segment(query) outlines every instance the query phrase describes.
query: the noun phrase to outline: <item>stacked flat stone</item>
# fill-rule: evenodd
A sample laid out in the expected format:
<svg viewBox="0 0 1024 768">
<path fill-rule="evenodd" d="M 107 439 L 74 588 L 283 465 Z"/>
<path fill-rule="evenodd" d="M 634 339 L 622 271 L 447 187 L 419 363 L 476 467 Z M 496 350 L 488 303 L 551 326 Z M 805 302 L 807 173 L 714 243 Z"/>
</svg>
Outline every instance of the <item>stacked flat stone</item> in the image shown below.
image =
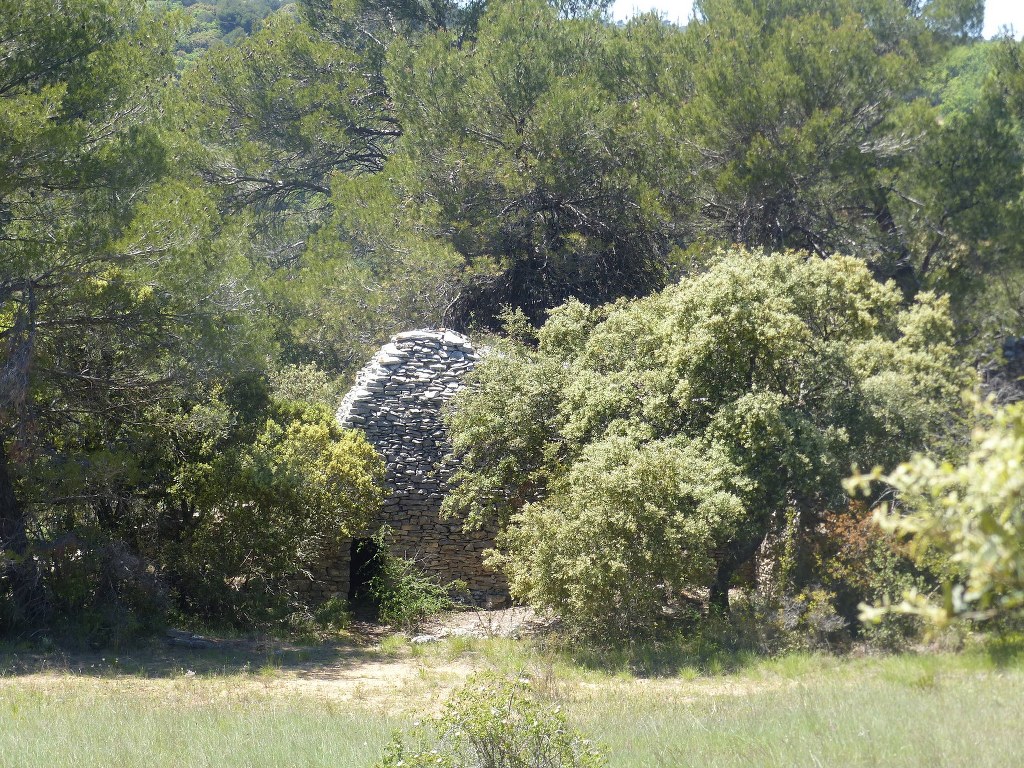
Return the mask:
<svg viewBox="0 0 1024 768">
<path fill-rule="evenodd" d="M 349 546 L 351 539 L 343 543 L 342 551 L 313 567 L 308 577 L 297 577 L 288 582 L 301 599 L 311 605 L 320 605 L 330 599 L 337 598 L 348 599 L 351 587 Z"/>
<path fill-rule="evenodd" d="M 419 566 L 445 583 L 456 580 L 465 581 L 476 601 L 495 602 L 508 592 L 503 579 L 483 567 L 482 552 L 493 545 L 493 530 L 463 532 L 462 520 L 441 518 L 440 509 L 452 469 L 445 461 L 450 454 L 441 409 L 462 387 L 463 378 L 481 357 L 468 338 L 451 330 L 425 330 L 403 332 L 393 337 L 357 375 L 354 388 L 344 397 L 336 417 L 341 427 L 361 429 L 385 461 L 388 494 L 380 519 L 394 530 L 393 552 L 415 560 Z"/>
</svg>

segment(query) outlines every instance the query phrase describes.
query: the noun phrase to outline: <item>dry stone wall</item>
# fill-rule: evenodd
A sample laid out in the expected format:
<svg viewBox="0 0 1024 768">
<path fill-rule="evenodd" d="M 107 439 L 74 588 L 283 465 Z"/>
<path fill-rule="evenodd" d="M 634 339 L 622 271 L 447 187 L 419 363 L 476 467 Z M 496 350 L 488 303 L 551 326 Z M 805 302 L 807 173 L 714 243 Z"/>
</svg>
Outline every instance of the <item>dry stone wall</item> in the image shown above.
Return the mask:
<svg viewBox="0 0 1024 768">
<path fill-rule="evenodd" d="M 463 379 L 481 357 L 468 338 L 447 329 L 411 331 L 394 336 L 357 375 L 355 386 L 344 398 L 336 416 L 341 427 L 361 429 L 384 459 L 389 495 L 384 504 L 380 521 L 394 529 L 393 553 L 416 560 L 421 568 L 446 582 L 461 580 L 467 584 L 474 598 L 481 603 L 500 602 L 508 592 L 504 580 L 483 566 L 482 552 L 493 545 L 494 530 L 464 532 L 461 519 L 441 519 L 440 509 L 452 468 L 444 463 L 450 452 L 442 419 L 442 408 L 461 387 Z M 340 579 L 345 569 L 340 563 L 332 569 L 334 579 Z"/>
<path fill-rule="evenodd" d="M 344 542 L 342 550 L 311 569 L 310 575 L 296 578 L 290 582 L 290 587 L 295 590 L 302 599 L 313 605 L 320 605 L 332 598 L 348 599 L 351 586 L 349 565 L 350 559 L 349 549 L 351 544 L 351 540 Z"/>
</svg>

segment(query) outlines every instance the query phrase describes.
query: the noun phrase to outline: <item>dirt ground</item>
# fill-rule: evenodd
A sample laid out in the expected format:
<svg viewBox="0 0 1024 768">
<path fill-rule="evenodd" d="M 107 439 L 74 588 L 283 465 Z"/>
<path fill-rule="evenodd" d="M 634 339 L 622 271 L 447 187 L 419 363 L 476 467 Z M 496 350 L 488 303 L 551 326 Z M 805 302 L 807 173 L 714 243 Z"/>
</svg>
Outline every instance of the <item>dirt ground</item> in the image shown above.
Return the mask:
<svg viewBox="0 0 1024 768">
<path fill-rule="evenodd" d="M 521 606 L 501 609 L 462 611 L 449 613 L 427 622 L 416 636 L 425 638 L 434 637 L 440 638 L 464 636 L 481 638 L 494 637 L 507 637 L 516 638 L 534 635 L 544 630 L 551 623 L 537 614 L 532 608 Z"/>
<path fill-rule="evenodd" d="M 547 622 L 527 608 L 517 608 L 449 614 L 422 626 L 416 634 L 398 635 L 379 625 L 356 625 L 346 640 L 306 647 L 268 638 L 214 638 L 175 632 L 149 646 L 117 655 L 109 653 L 8 653 L 0 656 L 0 689 L 11 685 L 50 696 L 81 694 L 133 697 L 170 704 L 192 704 L 295 696 L 318 699 L 333 705 L 354 705 L 387 715 L 419 715 L 436 713 L 452 691 L 474 672 L 495 667 L 494 655 L 509 651 L 505 646 L 492 647 L 490 659 L 476 638 L 520 638 L 544 632 Z M 653 695 L 661 701 L 691 702 L 707 696 L 741 696 L 759 690 L 793 684 L 789 681 L 706 677 L 694 680 L 602 675 L 591 680 L 586 674 L 573 675 L 571 681 L 559 680 L 553 670 L 540 663 L 524 672 L 564 700 L 583 703 L 595 697 Z"/>
<path fill-rule="evenodd" d="M 431 652 L 448 638 L 521 637 L 537 631 L 545 624 L 527 608 L 509 608 L 500 610 L 450 613 L 423 625 L 418 633 L 386 642 L 394 635 L 388 628 L 358 623 L 344 643 L 302 646 L 268 638 L 219 638 L 174 631 L 144 647 L 118 654 L 107 652 L 8 653 L 0 657 L 0 687 L 17 686 L 50 694 L 84 687 L 116 695 L 158 696 L 163 700 L 185 698 L 192 700 L 290 695 L 310 696 L 333 702 L 351 702 L 392 715 L 422 707 L 423 692 L 430 691 L 429 699 L 441 703 L 453 688 L 486 663 L 469 652 L 453 657 Z"/>
</svg>

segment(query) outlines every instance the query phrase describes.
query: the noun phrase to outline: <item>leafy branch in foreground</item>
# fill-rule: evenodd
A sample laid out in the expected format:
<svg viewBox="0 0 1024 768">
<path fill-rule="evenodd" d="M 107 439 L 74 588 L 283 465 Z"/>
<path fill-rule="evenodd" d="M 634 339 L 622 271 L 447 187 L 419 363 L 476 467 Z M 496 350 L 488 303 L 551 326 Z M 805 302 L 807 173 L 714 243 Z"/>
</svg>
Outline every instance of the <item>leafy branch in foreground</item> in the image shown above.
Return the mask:
<svg viewBox="0 0 1024 768">
<path fill-rule="evenodd" d="M 990 403 L 979 404 L 980 425 L 974 432 L 969 456 L 959 465 L 918 456 L 885 475 L 878 468 L 868 475 L 857 475 L 846 482 L 850 491 L 867 490 L 873 481 L 882 481 L 895 489 L 898 502 L 878 506 L 874 518 L 882 528 L 909 537 L 912 551 L 918 556 L 937 553 L 948 557 L 951 567 L 941 604 L 913 590 L 906 593 L 900 603 L 861 607 L 863 620 L 877 620 L 888 613 L 917 614 L 940 626 L 958 618 L 980 620 L 1024 614 L 1024 410 L 1024 402 L 997 409 Z"/>
</svg>

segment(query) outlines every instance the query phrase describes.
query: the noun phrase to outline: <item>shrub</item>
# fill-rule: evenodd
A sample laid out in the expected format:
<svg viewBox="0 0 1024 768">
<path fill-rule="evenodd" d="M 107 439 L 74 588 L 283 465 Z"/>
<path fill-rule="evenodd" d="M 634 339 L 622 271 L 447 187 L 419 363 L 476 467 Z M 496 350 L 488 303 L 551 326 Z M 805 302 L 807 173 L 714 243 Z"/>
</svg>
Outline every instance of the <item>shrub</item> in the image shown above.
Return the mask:
<svg viewBox="0 0 1024 768">
<path fill-rule="evenodd" d="M 941 603 L 913 588 L 904 594 L 902 602 L 894 605 L 885 601 L 875 609 L 864 605 L 864 619 L 871 620 L 896 612 L 918 616 L 941 626 L 957 618 L 981 620 L 1024 616 L 1024 416 L 1024 402 L 998 409 L 986 402 L 979 405 L 979 425 L 972 437 L 970 453 L 961 464 L 939 463 L 926 456 L 918 456 L 885 475 L 878 468 L 870 474 L 852 477 L 848 485 L 852 491 L 869 489 L 873 481 L 882 481 L 895 490 L 898 501 L 877 507 L 874 518 L 882 529 L 909 537 L 911 552 L 919 558 L 937 555 L 948 563 Z"/>
<path fill-rule="evenodd" d="M 130 645 L 164 627 L 168 603 L 168 589 L 163 580 L 122 542 L 110 540 L 97 530 L 82 530 L 80 536 L 66 538 L 63 544 L 37 555 L 35 559 L 40 615 L 34 617 L 35 638 L 42 632 L 53 633 L 63 643 L 120 648 Z M 14 600 L 9 592 L 10 579 L 0 582 L 0 635 L 20 626 L 15 611 L 20 601 Z"/>
<path fill-rule="evenodd" d="M 743 594 L 729 616 L 703 624 L 702 631 L 705 638 L 733 651 L 751 651 L 761 654 L 774 654 L 792 651 L 824 650 L 833 651 L 846 648 L 851 640 L 851 623 L 837 611 L 835 594 L 819 586 L 813 586 L 789 595 L 768 593 L 754 590 Z"/>
<path fill-rule="evenodd" d="M 739 523 L 744 507 L 731 485 L 734 468 L 717 448 L 670 440 L 639 444 L 633 439 L 614 437 L 589 445 L 564 479 L 555 484 L 555 493 L 547 504 L 529 504 L 515 517 L 501 540 L 511 554 L 495 560 L 504 564 L 513 592 L 536 604 L 558 608 L 567 628 L 600 639 L 641 638 L 677 622 L 682 595 L 676 591 L 685 585 L 707 583 L 714 571 L 713 550 Z"/>
<path fill-rule="evenodd" d="M 898 650 L 921 634 L 922 624 L 917 617 L 893 614 L 881 617 L 877 623 L 863 624 L 858 621 L 861 604 L 892 600 L 911 590 L 925 591 L 938 585 L 940 577 L 932 563 L 914 560 L 904 538 L 882 530 L 874 523 L 870 508 L 855 501 L 844 513 L 830 512 L 823 516 L 821 528 L 814 538 L 813 549 L 814 571 L 824 586 L 834 594 L 834 604 L 838 613 L 846 620 L 852 632 L 873 646 L 888 650 Z"/>
<path fill-rule="evenodd" d="M 543 703 L 531 690 L 528 682 L 485 675 L 470 678 L 463 688 L 455 693 L 441 716 L 415 731 L 408 740 L 397 735 L 376 768 L 598 768 L 607 764 L 600 751 L 578 731 L 569 725 L 563 713 L 556 707 Z"/>
<path fill-rule="evenodd" d="M 180 468 L 173 491 L 174 501 L 188 512 L 177 541 L 169 543 L 163 553 L 175 578 L 180 606 L 185 613 L 204 619 L 247 626 L 283 618 L 288 614 L 286 580 L 313 567 L 340 542 L 367 524 L 383 498 L 381 460 L 359 432 L 339 429 L 327 408 L 276 403 L 254 427 L 251 441 L 240 435 L 221 450 L 202 455 Z"/>
<path fill-rule="evenodd" d="M 304 602 L 298 601 L 291 603 L 287 608 L 291 610 L 284 616 L 283 627 L 294 639 L 303 642 L 316 643 L 334 636 L 340 631 L 346 629 L 351 625 L 352 619 L 347 599 L 334 597 L 317 606 L 311 606 Z"/>
<path fill-rule="evenodd" d="M 317 623 L 321 626 L 329 629 L 338 630 L 345 630 L 351 625 L 352 617 L 347 599 L 340 597 L 333 597 L 318 606 L 313 611 L 313 615 Z"/>
<path fill-rule="evenodd" d="M 509 575 L 513 594 L 559 614 L 570 628 L 625 639 L 664 622 L 679 597 L 704 595 L 710 607 L 726 611 L 735 576 L 767 539 L 791 525 L 802 535 L 819 525 L 821 513 L 849 503 L 841 485 L 851 465 L 894 461 L 957 430 L 961 390 L 970 375 L 957 368 L 946 301 L 924 293 L 908 308 L 894 285 L 880 285 L 861 262 L 839 256 L 825 260 L 794 253 L 768 254 L 736 250 L 714 256 L 707 270 L 650 297 L 592 309 L 573 301 L 554 311 L 532 341 L 507 340 L 477 368 L 448 418 L 458 467 L 445 509 L 473 520 L 497 520 L 504 527 L 496 560 Z M 816 581 L 802 574 L 778 593 L 793 595 Z"/>
<path fill-rule="evenodd" d="M 369 584 L 370 593 L 378 607 L 378 619 L 386 624 L 408 630 L 414 630 L 426 619 L 454 608 L 456 604 L 452 598 L 453 594 L 466 591 L 465 583 L 453 582 L 443 585 L 420 569 L 415 561 L 392 554 L 389 546 L 390 530 L 386 526 L 375 536 L 377 569 Z"/>
</svg>

